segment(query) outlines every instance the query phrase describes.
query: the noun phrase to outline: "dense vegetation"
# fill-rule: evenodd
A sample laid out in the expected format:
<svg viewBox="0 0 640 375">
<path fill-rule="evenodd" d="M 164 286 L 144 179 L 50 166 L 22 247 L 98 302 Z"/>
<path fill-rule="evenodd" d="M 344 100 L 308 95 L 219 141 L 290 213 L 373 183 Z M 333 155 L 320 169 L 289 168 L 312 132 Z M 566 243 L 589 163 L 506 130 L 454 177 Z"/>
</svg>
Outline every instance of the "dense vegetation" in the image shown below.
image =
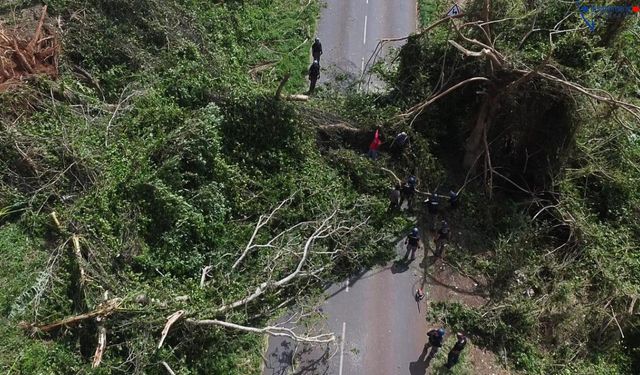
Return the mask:
<svg viewBox="0 0 640 375">
<path fill-rule="evenodd" d="M 168 316 L 181 309 L 189 319 L 216 319 L 254 327 L 265 326 L 288 307 L 312 305 L 324 282 L 389 258 L 390 240 L 409 224 L 401 215 L 388 218 L 386 192 L 393 181 L 380 164 L 403 176 L 414 170 L 425 190 L 464 187 L 462 207 L 450 221 L 462 233 L 448 253 L 449 260 L 486 283 L 491 302 L 480 309 L 446 303 L 432 305 L 432 318 L 469 333 L 473 341 L 498 353 L 508 367 L 528 373 L 627 374 L 640 367 L 639 309 L 640 285 L 640 139 L 637 119 L 616 105 L 591 99 L 539 74 L 522 80 L 524 69 L 555 75 L 585 87 L 608 91 L 618 100 L 638 104 L 640 86 L 637 18 L 603 24 L 594 34 L 585 29 L 571 2 L 493 0 L 490 15 L 493 46 L 505 59 L 490 71 L 484 57 L 464 56 L 449 40 L 475 50 L 448 22 L 410 38 L 389 74 L 389 93 L 320 92 L 314 102 L 298 104 L 273 98 L 281 78 L 292 75 L 284 90 L 291 93 L 304 91 L 304 75 L 319 5 L 316 1 L 98 0 L 48 0 L 50 23 L 60 29 L 63 45 L 59 80 L 36 79 L 0 95 L 0 247 L 5 261 L 0 271 L 0 371 L 15 373 L 164 373 L 163 360 L 182 373 L 237 374 L 259 373 L 262 337 L 217 326 L 199 326 L 184 319 L 174 325 L 161 350 L 156 347 Z M 220 310 L 220 306 L 245 297 L 267 279 L 283 277 L 295 269 L 301 254 L 265 247 L 250 253 L 236 270 L 235 263 L 252 236 L 256 223 L 286 201 L 255 239 L 260 244 L 297 223 L 321 221 L 335 209 L 340 221 L 358 230 L 317 241 L 318 251 L 307 262 L 318 269 L 237 309 Z M 397 160 L 385 156 L 376 164 L 360 156 L 376 125 L 388 137 L 403 129 L 411 134 L 413 157 Z M 116 301 L 119 307 L 103 323 L 90 319 L 44 333 L 27 329 L 105 307 L 105 300 Z M 485 129 L 487 148 L 468 146 L 487 96 L 499 97 Z M 11 0 L 0 5 L 3 23 L 17 22 L 37 1 Z M 481 76 L 491 80 L 468 84 L 417 112 L 410 109 L 436 93 L 466 79 Z M 105 327 L 109 346 L 98 369 L 90 368 L 100 328 Z M 445 11 L 450 3 L 438 0 L 420 8 L 424 27 Z M 277 245 L 299 249 L 315 228 L 303 226 Z M 356 134 L 317 134 L 324 124 L 348 122 Z M 464 4 L 468 20 L 486 19 L 482 0 Z M 484 42 L 485 31 L 479 26 L 460 29 L 465 37 Z M 202 269 L 209 266 L 205 284 L 200 288 Z"/>
<path fill-rule="evenodd" d="M 639 89 L 638 17 L 599 19 L 595 33 L 588 32 L 572 3 L 530 1 L 526 2 L 492 1 L 489 20 L 503 20 L 486 26 L 461 29 L 465 37 L 486 43 L 485 32 L 492 34 L 491 46 L 505 57 L 502 65 L 489 72 L 484 58 L 466 57 L 448 39 L 478 52 L 478 46 L 459 37 L 451 27 L 442 27 L 411 38 L 401 54 L 396 97 L 411 104 L 424 100 L 440 87 L 446 88 L 471 77 L 489 77 L 491 82 L 472 83 L 437 101 L 416 118 L 414 129 L 432 141 L 449 176 L 460 175 L 472 145 L 470 141 L 487 96 L 498 99 L 485 134 L 489 144 L 476 159 L 484 186 L 476 190 L 468 189 L 465 210 L 456 220 L 464 234 L 450 254 L 452 262 L 459 262 L 467 271 L 486 280 L 491 303 L 480 309 L 445 303 L 434 306 L 433 318 L 473 334 L 477 340 L 509 360 L 513 367 L 529 373 L 622 374 L 638 371 L 640 356 L 637 301 L 640 290 L 640 190 L 640 145 L 637 113 L 594 99 L 542 75 L 519 73 L 528 69 L 555 75 L 600 94 L 608 92 L 631 105 L 638 105 Z M 469 20 L 486 20 L 483 0 L 464 4 Z M 440 14 L 449 5 L 441 3 Z"/>
<path fill-rule="evenodd" d="M 164 373 L 161 360 L 185 373 L 247 374 L 259 371 L 263 337 L 215 327 L 200 327 L 176 324 L 161 350 L 156 349 L 166 317 L 183 308 L 191 318 L 214 318 L 260 327 L 292 304 L 301 304 L 321 289 L 317 279 L 328 280 L 389 257 L 387 247 L 373 233 L 402 229 L 404 221 L 383 221 L 385 178 L 362 176 L 368 162 L 352 151 L 320 155 L 311 122 L 296 105 L 272 98 L 282 76 L 292 74 L 285 90 L 301 91 L 318 8 L 317 2 L 268 1 L 240 2 L 182 1 L 56 1 L 48 2 L 52 25 L 59 16 L 64 47 L 60 62 L 62 74 L 56 83 L 42 79 L 1 95 L 2 127 L 0 134 L 0 244 L 6 264 L 2 267 L 0 371 L 16 373 Z M 299 256 L 291 252 L 272 262 L 275 252 L 266 247 L 248 255 L 235 272 L 231 268 L 248 242 L 257 222 L 290 196 L 287 203 L 257 235 L 258 244 L 296 223 L 320 219 L 337 209 L 345 223 L 366 222 L 349 236 L 318 241 L 317 247 L 339 250 L 338 261 L 279 290 L 268 290 L 258 303 L 222 314 L 213 311 L 225 303 L 240 298 L 269 278 L 282 277 L 296 267 Z M 17 324 L 44 324 L 100 308 L 105 298 L 118 301 L 118 310 L 104 322 L 109 344 L 100 367 L 92 371 L 90 361 L 97 344 L 98 324 L 91 319 L 32 337 Z M 19 1 L 0 7 L 7 23 L 35 3 Z M 313 228 L 300 227 L 284 244 L 299 244 Z M 319 268 L 329 260 L 327 254 L 308 259 Z M 199 287 L 203 267 L 210 266 L 205 288 Z M 82 260 L 74 257 L 76 235 Z M 87 280 L 78 276 L 82 267 Z M 56 213 L 59 229 L 50 213 Z"/>
</svg>

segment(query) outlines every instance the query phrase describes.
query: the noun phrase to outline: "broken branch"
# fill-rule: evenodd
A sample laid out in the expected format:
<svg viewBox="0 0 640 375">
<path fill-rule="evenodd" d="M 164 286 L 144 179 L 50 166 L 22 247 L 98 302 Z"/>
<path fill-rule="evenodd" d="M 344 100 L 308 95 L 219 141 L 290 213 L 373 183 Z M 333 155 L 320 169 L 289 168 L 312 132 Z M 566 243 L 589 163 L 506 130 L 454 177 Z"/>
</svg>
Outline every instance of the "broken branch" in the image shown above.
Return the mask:
<svg viewBox="0 0 640 375">
<path fill-rule="evenodd" d="M 167 318 L 167 321 L 163 329 L 158 345 L 159 350 L 162 346 L 164 341 L 172 325 L 178 320 L 185 314 L 185 310 L 178 310 Z"/>
<path fill-rule="evenodd" d="M 99 305 L 98 308 L 90 312 L 66 318 L 56 322 L 44 325 L 38 325 L 22 322 L 19 324 L 23 329 L 27 329 L 36 332 L 43 332 L 47 333 L 64 326 L 68 326 L 77 324 L 85 320 L 94 318 L 99 316 L 104 317 L 108 316 L 117 311 L 122 302 L 122 298 L 114 298 Z"/>
<path fill-rule="evenodd" d="M 191 319 L 187 319 L 187 323 L 199 326 L 215 325 L 247 332 L 259 334 L 266 334 L 277 337 L 287 337 L 297 342 L 316 343 L 329 343 L 335 341 L 335 335 L 332 333 L 326 334 L 322 334 L 315 336 L 301 336 L 295 333 L 292 329 L 275 326 L 269 326 L 262 328 L 258 328 L 240 325 L 215 319 L 197 320 Z"/>
</svg>

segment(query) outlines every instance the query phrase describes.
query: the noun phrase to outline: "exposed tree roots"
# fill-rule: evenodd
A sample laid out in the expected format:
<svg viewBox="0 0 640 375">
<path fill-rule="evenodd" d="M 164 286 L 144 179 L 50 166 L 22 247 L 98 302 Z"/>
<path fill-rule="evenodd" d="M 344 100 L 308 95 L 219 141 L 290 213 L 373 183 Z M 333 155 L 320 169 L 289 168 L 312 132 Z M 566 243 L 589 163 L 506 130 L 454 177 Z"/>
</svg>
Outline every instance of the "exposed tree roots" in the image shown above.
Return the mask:
<svg viewBox="0 0 640 375">
<path fill-rule="evenodd" d="M 60 45 L 53 28 L 45 25 L 47 6 L 45 5 L 42 9 L 40 20 L 31 38 L 27 39 L 16 29 L 10 30 L 0 27 L 0 92 L 5 91 L 34 75 L 45 75 L 55 79 L 58 75 L 58 57 L 60 50 Z"/>
</svg>

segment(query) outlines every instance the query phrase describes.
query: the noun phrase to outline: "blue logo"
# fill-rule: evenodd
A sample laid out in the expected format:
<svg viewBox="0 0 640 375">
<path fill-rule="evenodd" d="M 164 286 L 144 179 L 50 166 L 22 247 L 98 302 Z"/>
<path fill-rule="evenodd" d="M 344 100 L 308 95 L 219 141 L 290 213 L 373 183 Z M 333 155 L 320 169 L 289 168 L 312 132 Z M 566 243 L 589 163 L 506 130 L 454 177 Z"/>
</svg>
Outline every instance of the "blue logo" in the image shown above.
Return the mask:
<svg viewBox="0 0 640 375">
<path fill-rule="evenodd" d="M 640 7 L 628 5 L 627 6 L 605 5 L 584 5 L 580 0 L 576 0 L 576 3 L 580 16 L 592 33 L 596 28 L 596 19 L 601 18 L 607 18 L 624 17 L 634 13 L 638 13 Z"/>
</svg>

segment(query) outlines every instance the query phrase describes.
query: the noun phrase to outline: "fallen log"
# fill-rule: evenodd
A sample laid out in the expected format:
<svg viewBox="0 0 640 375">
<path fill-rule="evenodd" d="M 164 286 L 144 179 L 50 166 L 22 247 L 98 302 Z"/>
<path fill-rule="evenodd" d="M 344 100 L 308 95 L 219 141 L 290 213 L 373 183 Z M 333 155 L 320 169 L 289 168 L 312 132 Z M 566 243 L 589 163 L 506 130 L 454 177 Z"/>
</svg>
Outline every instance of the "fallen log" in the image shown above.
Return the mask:
<svg viewBox="0 0 640 375">
<path fill-rule="evenodd" d="M 284 96 L 285 100 L 294 101 L 307 101 L 309 100 L 309 96 L 308 95 L 300 94 L 294 94 L 292 95 Z"/>
<path fill-rule="evenodd" d="M 40 325 L 26 322 L 20 322 L 18 325 L 22 328 L 31 332 L 32 334 L 40 332 L 47 333 L 63 327 L 72 326 L 88 319 L 99 317 L 106 317 L 118 311 L 119 308 L 122 303 L 122 298 L 114 298 L 100 304 L 95 310 L 63 319 L 52 323 Z"/>
</svg>

